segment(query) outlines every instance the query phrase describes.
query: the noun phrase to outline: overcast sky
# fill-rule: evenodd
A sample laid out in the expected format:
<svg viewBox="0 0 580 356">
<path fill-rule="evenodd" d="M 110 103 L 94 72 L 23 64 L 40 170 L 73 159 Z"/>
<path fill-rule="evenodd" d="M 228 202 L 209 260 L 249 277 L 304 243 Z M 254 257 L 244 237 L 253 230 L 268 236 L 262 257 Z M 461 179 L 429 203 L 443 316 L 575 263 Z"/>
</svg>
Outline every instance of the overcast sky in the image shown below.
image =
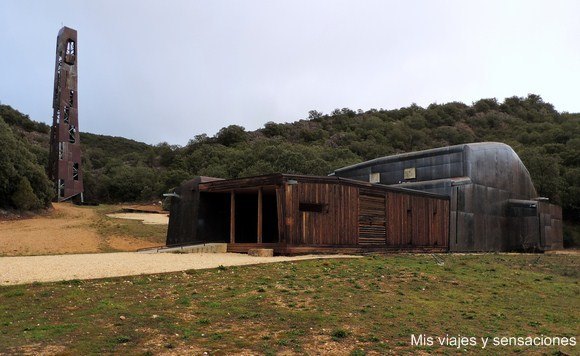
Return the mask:
<svg viewBox="0 0 580 356">
<path fill-rule="evenodd" d="M 395 109 L 415 103 L 422 106 L 435 102 L 461 101 L 467 104 L 484 97 L 525 96 L 529 93 L 539 94 L 559 111 L 580 112 L 580 1 L 295 1 L 192 1 L 120 1 L 1 0 L 0 5 L 0 101 L 28 114 L 34 120 L 51 123 L 56 35 L 63 25 L 78 30 L 79 100 L 79 123 L 81 131 L 125 137 L 154 144 L 164 141 L 183 145 L 199 133 L 215 134 L 224 125 L 239 124 L 253 131 L 269 121 L 289 122 L 304 118 L 312 108 L 329 114 L 334 108 L 368 109 L 373 108 Z"/>
</svg>

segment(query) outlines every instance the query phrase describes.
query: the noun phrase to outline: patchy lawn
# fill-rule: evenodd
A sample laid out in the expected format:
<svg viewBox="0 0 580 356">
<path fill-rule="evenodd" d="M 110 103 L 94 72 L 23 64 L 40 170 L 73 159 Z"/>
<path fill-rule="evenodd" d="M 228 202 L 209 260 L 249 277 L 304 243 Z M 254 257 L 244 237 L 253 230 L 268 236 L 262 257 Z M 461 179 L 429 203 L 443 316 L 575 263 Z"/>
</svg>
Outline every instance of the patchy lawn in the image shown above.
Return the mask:
<svg viewBox="0 0 580 356">
<path fill-rule="evenodd" d="M 440 336 L 541 336 L 578 337 L 580 310 L 579 265 L 580 255 L 524 255 L 488 254 L 483 255 L 413 255 L 372 256 L 360 259 L 320 260 L 218 269 L 145 276 L 7 287 L 0 287 L 0 353 L 66 353 L 71 354 L 108 353 L 151 354 L 165 353 L 258 354 L 320 353 L 360 355 L 378 353 L 454 353 L 458 350 L 451 346 L 411 346 L 411 335 Z M 489 345 L 483 351 L 480 344 L 459 349 L 493 354 L 523 352 L 576 354 L 579 346 L 532 347 L 520 346 L 503 348 Z"/>
</svg>

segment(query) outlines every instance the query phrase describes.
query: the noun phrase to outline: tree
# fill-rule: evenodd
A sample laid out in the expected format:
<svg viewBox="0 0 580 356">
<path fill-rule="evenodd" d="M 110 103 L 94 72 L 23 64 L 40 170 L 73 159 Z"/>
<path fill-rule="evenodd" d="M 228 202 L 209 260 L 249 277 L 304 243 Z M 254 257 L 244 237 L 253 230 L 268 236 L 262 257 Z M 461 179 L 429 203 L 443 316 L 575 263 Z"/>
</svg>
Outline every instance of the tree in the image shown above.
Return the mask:
<svg viewBox="0 0 580 356">
<path fill-rule="evenodd" d="M 530 173 L 532 180 L 537 191 L 540 196 L 548 197 L 556 203 L 560 203 L 560 192 L 563 187 L 563 181 L 560 175 L 560 161 L 559 156 L 547 154 L 542 148 L 527 148 L 518 153 Z"/>
<path fill-rule="evenodd" d="M 37 162 L 36 156 L 30 152 L 29 145 L 25 140 L 17 138 L 13 131 L 4 121 L 0 116 L 0 207 L 15 207 L 21 210 L 26 210 L 27 205 L 34 209 L 43 206 L 48 206 L 53 196 L 52 184 L 45 174 L 44 169 Z M 18 193 L 15 201 L 13 195 Z M 31 187 L 29 191 L 26 186 L 26 184 Z M 23 200 L 29 198 L 29 203 Z M 24 178 L 27 182 L 21 182 Z M 32 191 L 32 195 L 28 194 Z"/>
<path fill-rule="evenodd" d="M 320 119 L 323 115 L 323 113 L 316 110 L 311 110 L 307 113 L 309 114 L 308 118 L 312 120 L 313 119 Z"/>
<path fill-rule="evenodd" d="M 274 122 L 270 121 L 265 124 L 263 129 L 261 129 L 261 132 L 267 137 L 284 136 L 286 129 L 287 129 L 286 125 L 282 124 L 278 124 Z"/>
<path fill-rule="evenodd" d="M 25 177 L 21 177 L 15 191 L 12 195 L 11 199 L 16 209 L 23 211 L 38 209 L 42 207 L 41 203 L 34 193 L 31 185 L 29 181 Z"/>
<path fill-rule="evenodd" d="M 499 108 L 499 104 L 496 98 L 490 98 L 486 99 L 481 99 L 477 101 L 473 104 L 473 106 L 476 112 L 487 112 L 491 110 L 498 110 Z"/>
<path fill-rule="evenodd" d="M 231 146 L 241 142 L 245 142 L 247 139 L 247 134 L 244 127 L 236 125 L 231 125 L 221 129 L 216 135 L 217 142 L 225 146 Z"/>
</svg>

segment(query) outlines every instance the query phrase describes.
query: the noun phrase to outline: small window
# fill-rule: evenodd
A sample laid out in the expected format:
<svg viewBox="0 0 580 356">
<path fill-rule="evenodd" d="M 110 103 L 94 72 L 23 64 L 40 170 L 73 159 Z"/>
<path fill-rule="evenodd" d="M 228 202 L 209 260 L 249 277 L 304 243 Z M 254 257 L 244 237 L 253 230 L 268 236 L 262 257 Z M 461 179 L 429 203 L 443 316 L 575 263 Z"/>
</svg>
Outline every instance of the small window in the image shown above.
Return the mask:
<svg viewBox="0 0 580 356">
<path fill-rule="evenodd" d="M 58 182 L 58 196 L 62 198 L 65 194 L 65 183 L 64 179 L 59 179 Z"/>
<path fill-rule="evenodd" d="M 79 180 L 79 164 L 75 162 L 74 164 L 73 162 L 73 180 Z"/>
<path fill-rule="evenodd" d="M 69 106 L 72 107 L 74 106 L 74 92 L 75 94 L 74 90 L 70 90 L 69 93 Z"/>
<path fill-rule="evenodd" d="M 407 180 L 412 179 L 416 179 L 416 169 L 413 167 L 411 168 L 404 169 L 404 179 Z"/>
<path fill-rule="evenodd" d="M 65 58 L 64 60 L 66 63 L 71 65 L 74 64 L 76 55 L 76 46 L 75 41 L 71 40 L 73 39 L 68 39 L 67 41 L 65 54 Z"/>
<path fill-rule="evenodd" d="M 55 116 L 58 124 L 60 124 L 61 116 L 60 109 L 57 109 L 55 113 Z"/>
<path fill-rule="evenodd" d="M 69 142 L 71 143 L 75 143 L 76 139 L 76 130 L 74 126 L 75 125 L 70 125 L 69 128 Z"/>
<path fill-rule="evenodd" d="M 303 202 L 299 203 L 299 211 L 308 212 L 328 213 L 328 206 L 327 204 L 313 203 L 301 203 Z"/>
<path fill-rule="evenodd" d="M 69 123 L 69 107 L 67 106 L 65 106 L 64 111 L 64 123 Z"/>
<path fill-rule="evenodd" d="M 370 173 L 369 178 L 369 182 L 372 183 L 380 183 L 380 173 Z"/>
<path fill-rule="evenodd" d="M 64 142 L 59 142 L 58 149 L 58 154 L 59 160 L 62 160 L 64 157 Z"/>
</svg>

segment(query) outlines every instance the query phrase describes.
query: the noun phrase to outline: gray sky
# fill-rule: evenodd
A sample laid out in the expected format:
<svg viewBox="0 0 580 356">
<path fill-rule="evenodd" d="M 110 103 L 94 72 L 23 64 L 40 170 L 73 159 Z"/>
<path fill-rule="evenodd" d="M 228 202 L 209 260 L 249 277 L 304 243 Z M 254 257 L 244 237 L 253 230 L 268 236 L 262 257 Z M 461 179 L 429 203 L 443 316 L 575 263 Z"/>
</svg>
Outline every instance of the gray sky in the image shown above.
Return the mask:
<svg viewBox="0 0 580 356">
<path fill-rule="evenodd" d="M 196 134 L 205 133 L 212 135 L 223 126 L 238 124 L 252 131 L 269 121 L 289 122 L 304 118 L 312 108 L 327 113 L 336 108 L 366 109 L 375 108 L 394 109 L 416 103 L 422 106 L 435 102 L 461 101 L 468 104 L 483 97 L 525 96 L 529 93 L 539 94 L 559 111 L 580 112 L 580 1 L 271 1 L 176 1 L 59 1 L 1 0 L 0 5 L 0 101 L 28 114 L 35 120 L 51 124 L 51 107 L 56 36 L 62 25 L 78 30 L 79 98 L 79 121 L 81 131 L 126 137 L 155 144 L 163 141 L 183 145 Z"/>
</svg>

